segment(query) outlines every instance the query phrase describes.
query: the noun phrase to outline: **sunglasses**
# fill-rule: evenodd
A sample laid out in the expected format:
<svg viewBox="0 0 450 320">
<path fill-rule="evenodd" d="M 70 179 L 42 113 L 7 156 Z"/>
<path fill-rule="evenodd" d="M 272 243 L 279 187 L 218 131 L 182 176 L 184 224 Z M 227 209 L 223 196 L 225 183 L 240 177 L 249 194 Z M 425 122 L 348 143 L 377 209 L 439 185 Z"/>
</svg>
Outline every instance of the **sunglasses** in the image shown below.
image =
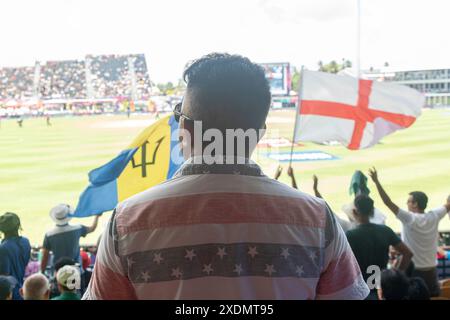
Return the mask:
<svg viewBox="0 0 450 320">
<path fill-rule="evenodd" d="M 181 112 L 182 105 L 181 101 L 180 103 L 176 104 L 173 110 L 175 121 L 179 123 L 180 118 L 182 117 L 188 120 L 193 121 L 195 121 L 194 120 L 190 118 Z"/>
</svg>

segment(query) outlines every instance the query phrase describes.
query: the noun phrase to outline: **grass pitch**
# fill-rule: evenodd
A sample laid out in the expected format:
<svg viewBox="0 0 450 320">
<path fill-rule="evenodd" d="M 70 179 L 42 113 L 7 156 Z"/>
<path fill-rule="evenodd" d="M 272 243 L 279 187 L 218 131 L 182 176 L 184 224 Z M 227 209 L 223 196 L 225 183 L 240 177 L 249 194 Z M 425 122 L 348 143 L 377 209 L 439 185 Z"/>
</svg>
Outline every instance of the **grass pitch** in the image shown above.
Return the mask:
<svg viewBox="0 0 450 320">
<path fill-rule="evenodd" d="M 142 129 L 154 121 L 148 116 L 133 116 L 129 119 L 124 116 L 105 116 L 52 118 L 52 126 L 47 126 L 44 118 L 26 119 L 21 129 L 14 120 L 2 120 L 0 130 L 0 213 L 10 211 L 18 213 L 22 220 L 23 232 L 35 246 L 41 244 L 45 232 L 54 226 L 47 213 L 57 203 L 68 203 L 76 206 L 79 195 L 87 185 L 89 171 L 109 161 L 125 148 Z M 319 150 L 338 156 L 340 160 L 305 162 L 295 162 L 293 165 L 300 189 L 312 194 L 312 174 L 318 174 L 320 192 L 335 211 L 342 216 L 341 206 L 351 201 L 348 190 L 352 173 L 358 169 L 366 173 L 369 167 L 376 166 L 382 183 L 390 196 L 399 206 L 406 207 L 407 192 L 418 190 L 426 192 L 429 197 L 429 209 L 441 205 L 450 193 L 450 110 L 426 110 L 412 127 L 395 133 L 383 139 L 381 143 L 372 148 L 358 151 L 351 151 L 341 146 L 325 146 L 307 143 L 303 146 L 295 147 L 295 151 Z M 267 137 L 281 136 L 291 140 L 294 120 L 294 111 L 271 111 L 269 115 Z M 254 153 L 254 158 L 263 168 L 267 175 L 272 176 L 279 163 L 264 156 L 267 150 L 262 148 Z M 369 187 L 377 207 L 388 216 L 387 224 L 397 231 L 401 225 L 381 202 L 374 185 L 370 182 Z M 109 216 L 107 212 L 100 220 L 98 231 L 83 239 L 82 243 L 95 243 Z M 447 215 L 440 224 L 440 230 L 450 230 L 450 220 Z M 91 224 L 92 218 L 74 219 L 73 223 Z M 286 173 L 287 162 L 280 180 L 289 183 Z M 290 151 L 290 146 L 277 151 Z"/>
</svg>

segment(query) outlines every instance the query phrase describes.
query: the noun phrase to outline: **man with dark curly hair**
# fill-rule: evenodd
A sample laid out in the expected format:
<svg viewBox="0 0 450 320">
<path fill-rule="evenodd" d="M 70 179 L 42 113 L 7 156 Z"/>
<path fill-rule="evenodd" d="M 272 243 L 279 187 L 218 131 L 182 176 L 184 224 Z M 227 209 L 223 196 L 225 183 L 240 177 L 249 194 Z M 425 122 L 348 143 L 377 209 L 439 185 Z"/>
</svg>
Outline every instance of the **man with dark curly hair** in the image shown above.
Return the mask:
<svg viewBox="0 0 450 320">
<path fill-rule="evenodd" d="M 118 205 L 109 223 L 108 231 L 102 237 L 92 279 L 83 299 L 363 299 L 370 293 L 343 231 L 337 224 L 325 201 L 305 194 L 267 177 L 250 157 L 263 133 L 271 101 L 270 89 L 263 69 L 243 56 L 215 53 L 203 57 L 190 64 L 184 72 L 187 87 L 183 102 L 174 109 L 175 118 L 179 122 L 181 149 L 186 160 L 172 179 L 132 197 Z"/>
</svg>

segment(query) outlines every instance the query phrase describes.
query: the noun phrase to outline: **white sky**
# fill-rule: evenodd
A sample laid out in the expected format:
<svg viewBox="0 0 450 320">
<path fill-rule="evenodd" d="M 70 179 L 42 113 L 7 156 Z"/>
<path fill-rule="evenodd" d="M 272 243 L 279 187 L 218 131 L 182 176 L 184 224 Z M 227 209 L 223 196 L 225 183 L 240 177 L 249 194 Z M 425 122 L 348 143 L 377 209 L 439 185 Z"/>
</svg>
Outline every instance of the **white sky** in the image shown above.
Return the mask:
<svg viewBox="0 0 450 320">
<path fill-rule="evenodd" d="M 81 59 L 86 54 L 145 53 L 151 78 L 153 82 L 175 81 L 180 77 L 186 62 L 213 51 L 243 54 L 256 62 L 290 62 L 299 68 L 302 64 L 310 68 L 316 68 L 318 61 L 340 60 L 344 57 L 354 62 L 356 54 L 356 0 L 153 0 L 0 0 L 0 29 L 1 35 L 0 66 L 12 66 L 33 65 L 35 60 Z M 450 0 L 361 0 L 361 62 L 363 68 L 382 66 L 387 60 L 393 68 L 418 68 L 449 67 L 450 47 L 448 22 L 450 17 Z"/>
</svg>

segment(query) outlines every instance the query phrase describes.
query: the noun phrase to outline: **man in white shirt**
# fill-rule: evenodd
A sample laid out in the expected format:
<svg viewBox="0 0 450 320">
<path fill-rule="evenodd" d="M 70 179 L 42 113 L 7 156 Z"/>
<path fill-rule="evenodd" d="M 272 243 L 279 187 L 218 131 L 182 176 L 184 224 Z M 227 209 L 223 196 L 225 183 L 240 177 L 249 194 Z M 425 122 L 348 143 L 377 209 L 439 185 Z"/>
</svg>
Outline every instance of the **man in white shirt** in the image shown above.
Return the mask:
<svg viewBox="0 0 450 320">
<path fill-rule="evenodd" d="M 411 192 L 407 201 L 408 211 L 401 209 L 395 204 L 391 200 L 382 187 L 379 181 L 376 169 L 372 168 L 369 173 L 384 203 L 396 216 L 402 223 L 402 239 L 405 243 L 412 251 L 414 255 L 412 259 L 415 266 L 411 276 L 417 276 L 423 279 L 427 285 L 430 292 L 431 296 L 439 296 L 440 292 L 437 275 L 436 262 L 436 257 L 438 241 L 438 226 L 440 221 L 450 210 L 450 196 L 447 200 L 447 203 L 441 207 L 435 209 L 425 213 L 428 199 L 425 193 L 418 191 Z"/>
</svg>

